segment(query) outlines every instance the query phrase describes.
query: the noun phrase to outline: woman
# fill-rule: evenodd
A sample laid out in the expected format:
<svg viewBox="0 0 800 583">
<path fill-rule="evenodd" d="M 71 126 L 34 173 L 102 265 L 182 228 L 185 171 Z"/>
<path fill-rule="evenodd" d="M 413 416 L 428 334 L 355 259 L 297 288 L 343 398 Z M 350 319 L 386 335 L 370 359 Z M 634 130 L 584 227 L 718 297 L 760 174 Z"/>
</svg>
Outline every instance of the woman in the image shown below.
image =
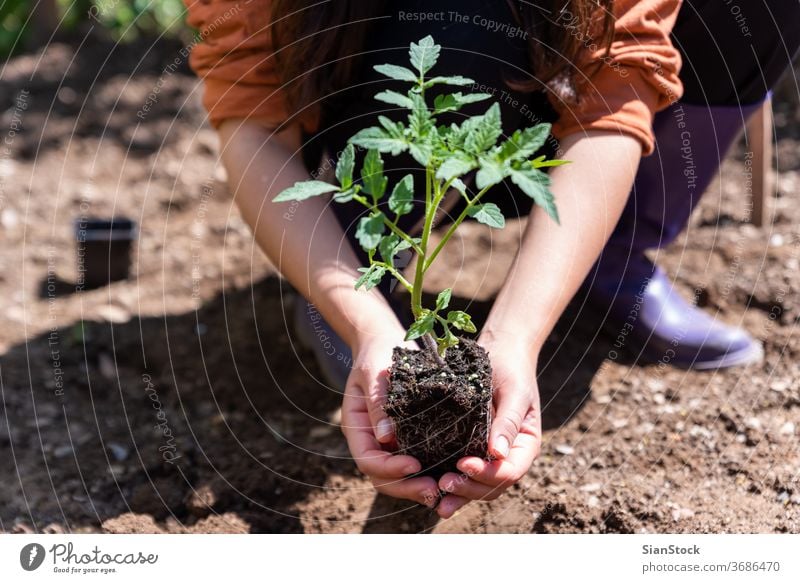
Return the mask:
<svg viewBox="0 0 800 583">
<path fill-rule="evenodd" d="M 312 303 L 352 355 L 354 364 L 347 377 L 342 412 L 344 432 L 355 461 L 380 492 L 433 506 L 445 518 L 471 500 L 494 498 L 526 473 L 539 451 L 540 413 L 535 371 L 539 350 L 567 303 L 583 284 L 590 300 L 623 327 L 634 303 L 640 304 L 627 341 L 653 360 L 670 349 L 672 364 L 702 368 L 730 366 L 760 359 L 760 346 L 744 331 L 718 322 L 685 302 L 643 253 L 666 244 L 679 232 L 749 113 L 759 106 L 798 47 L 800 12 L 797 2 L 748 3 L 735 14 L 730 3 L 711 2 L 579 0 L 532 3 L 478 0 L 386 2 L 267 0 L 186 0 L 190 23 L 200 30 L 201 42 L 194 47 L 191 64 L 205 84 L 204 103 L 222 142 L 222 155 L 239 209 L 254 231 L 257 242 L 290 283 Z M 478 340 L 492 354 L 496 413 L 488 444 L 495 461 L 467 457 L 457 463 L 462 474 L 448 473 L 438 481 L 413 475 L 421 469 L 414 457 L 390 454 L 393 428 L 381 409 L 392 348 L 403 343 L 404 329 L 384 292 L 355 292 L 352 284 L 363 261 L 353 243 L 353 212 L 349 205 L 330 205 L 318 197 L 290 209 L 268 202 L 280 191 L 330 165 L 322 160 L 341 150 L 348 138 L 386 107 L 371 99 L 383 86 L 372 70 L 374 63 L 405 63 L 408 44 L 430 34 L 444 47 L 436 73 L 469 75 L 501 102 L 505 131 L 551 119 L 560 157 L 573 162 L 550 173 L 562 226 L 555 226 L 540 210 L 532 210 L 518 254 Z M 508 190 L 505 207 L 525 199 Z M 687 150 L 692 153 L 691 185 L 686 171 Z M 331 376 L 337 368 L 320 355 Z M 447 493 L 436 506 L 440 489 Z"/>
</svg>

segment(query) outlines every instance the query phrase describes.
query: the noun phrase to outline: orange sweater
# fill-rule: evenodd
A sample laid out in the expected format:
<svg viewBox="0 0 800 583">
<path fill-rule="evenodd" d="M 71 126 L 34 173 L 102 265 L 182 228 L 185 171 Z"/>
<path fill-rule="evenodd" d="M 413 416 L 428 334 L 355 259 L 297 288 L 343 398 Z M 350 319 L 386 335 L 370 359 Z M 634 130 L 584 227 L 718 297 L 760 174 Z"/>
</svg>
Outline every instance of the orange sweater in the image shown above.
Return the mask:
<svg viewBox="0 0 800 583">
<path fill-rule="evenodd" d="M 549 97 L 560 118 L 552 129 L 556 139 L 578 132 L 596 130 L 617 131 L 637 138 L 642 144 L 645 156 L 653 152 L 652 118 L 655 112 L 666 107 L 682 95 L 682 86 L 678 76 L 681 63 L 679 54 L 672 45 L 669 36 L 682 0 L 616 0 L 615 5 L 615 31 L 610 51 L 596 71 L 603 52 L 594 45 L 592 39 L 583 39 L 585 50 L 577 63 L 580 97 L 576 107 Z M 280 89 L 280 80 L 274 68 L 270 30 L 270 0 L 183 0 L 188 9 L 188 23 L 200 31 L 200 41 L 193 47 L 190 59 L 191 67 L 205 83 L 203 103 L 215 128 L 225 119 L 258 117 L 276 125 L 287 120 L 290 110 Z M 307 130 L 314 130 L 315 120 L 304 121 Z M 565 33 L 570 34 L 569 21 L 564 19 Z"/>
</svg>

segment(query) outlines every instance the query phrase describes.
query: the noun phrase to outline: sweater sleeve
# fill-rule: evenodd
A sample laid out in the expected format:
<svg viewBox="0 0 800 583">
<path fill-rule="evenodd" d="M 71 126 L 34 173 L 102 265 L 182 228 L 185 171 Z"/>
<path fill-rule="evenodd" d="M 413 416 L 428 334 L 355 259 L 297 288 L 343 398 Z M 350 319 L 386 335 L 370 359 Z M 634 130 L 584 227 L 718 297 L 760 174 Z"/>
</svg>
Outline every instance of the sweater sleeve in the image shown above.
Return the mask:
<svg viewBox="0 0 800 583">
<path fill-rule="evenodd" d="M 224 119 L 256 117 L 276 126 L 288 119 L 289 113 L 274 64 L 273 48 L 270 32 L 270 0 L 183 0 L 188 12 L 187 23 L 199 31 L 188 61 L 191 67 L 204 83 L 203 104 L 209 115 L 210 123 L 216 128 Z"/>
<path fill-rule="evenodd" d="M 669 37 L 681 5 L 681 0 L 618 0 L 615 4 L 615 21 L 613 39 L 608 54 L 588 41 L 582 58 L 576 63 L 579 95 L 577 106 L 558 100 L 551 92 L 550 100 L 560 117 L 553 127 L 553 134 L 559 139 L 574 133 L 595 130 L 617 131 L 634 137 L 641 142 L 644 156 L 654 151 L 653 114 L 681 98 L 683 88 L 678 75 L 681 65 L 680 53 L 673 47 Z"/>
</svg>

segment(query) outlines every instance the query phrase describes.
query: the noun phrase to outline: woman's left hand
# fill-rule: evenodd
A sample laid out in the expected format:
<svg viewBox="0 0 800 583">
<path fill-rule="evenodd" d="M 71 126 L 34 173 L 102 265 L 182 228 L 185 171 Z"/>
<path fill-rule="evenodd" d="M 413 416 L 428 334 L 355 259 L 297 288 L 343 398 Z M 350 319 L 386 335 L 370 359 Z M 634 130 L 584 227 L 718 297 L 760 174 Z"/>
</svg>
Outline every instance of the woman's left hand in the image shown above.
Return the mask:
<svg viewBox="0 0 800 583">
<path fill-rule="evenodd" d="M 477 457 L 464 457 L 457 462 L 457 467 L 461 474 L 447 473 L 439 479 L 439 488 L 447 493 L 437 506 L 437 512 L 443 518 L 449 518 L 459 509 L 472 500 L 493 500 L 524 476 L 540 453 L 541 439 L 541 415 L 539 394 L 536 379 L 536 365 L 537 355 L 526 345 L 510 340 L 500 341 L 488 338 L 489 334 L 485 333 L 478 342 L 488 351 L 493 371 L 494 405 L 495 413 L 490 431 L 489 450 L 494 459 L 490 461 Z"/>
</svg>

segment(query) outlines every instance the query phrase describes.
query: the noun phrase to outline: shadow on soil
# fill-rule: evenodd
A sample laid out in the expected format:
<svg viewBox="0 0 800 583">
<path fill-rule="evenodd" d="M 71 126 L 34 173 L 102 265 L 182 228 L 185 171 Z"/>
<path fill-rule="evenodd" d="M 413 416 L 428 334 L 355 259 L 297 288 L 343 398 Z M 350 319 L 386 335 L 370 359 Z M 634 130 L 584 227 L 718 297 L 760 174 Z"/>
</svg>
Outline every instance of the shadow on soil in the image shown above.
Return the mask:
<svg viewBox="0 0 800 583">
<path fill-rule="evenodd" d="M 41 335 L 8 350 L 0 359 L 0 378 L 8 424 L 0 423 L 0 528 L 9 531 L 14 523 L 23 523 L 38 531 L 55 522 L 68 530 L 97 529 L 103 521 L 127 512 L 149 515 L 168 525 L 192 525 L 215 514 L 235 513 L 255 532 L 302 532 L 296 507 L 334 475 L 353 476 L 356 472 L 334 417 L 342 396 L 321 383 L 311 355 L 291 340 L 291 295 L 281 281 L 270 277 L 247 288 L 220 295 L 193 313 L 138 319 L 119 324 L 87 321 Z M 540 383 L 546 429 L 566 423 L 586 401 L 591 381 L 608 350 L 603 340 L 594 339 L 596 327 L 568 314 L 557 327 L 541 359 Z M 379 495 L 374 502 L 364 532 L 417 532 L 431 529 L 437 517 L 426 509 L 397 512 L 397 502 Z M 479 322 L 488 313 L 489 303 L 469 306 Z"/>
</svg>

